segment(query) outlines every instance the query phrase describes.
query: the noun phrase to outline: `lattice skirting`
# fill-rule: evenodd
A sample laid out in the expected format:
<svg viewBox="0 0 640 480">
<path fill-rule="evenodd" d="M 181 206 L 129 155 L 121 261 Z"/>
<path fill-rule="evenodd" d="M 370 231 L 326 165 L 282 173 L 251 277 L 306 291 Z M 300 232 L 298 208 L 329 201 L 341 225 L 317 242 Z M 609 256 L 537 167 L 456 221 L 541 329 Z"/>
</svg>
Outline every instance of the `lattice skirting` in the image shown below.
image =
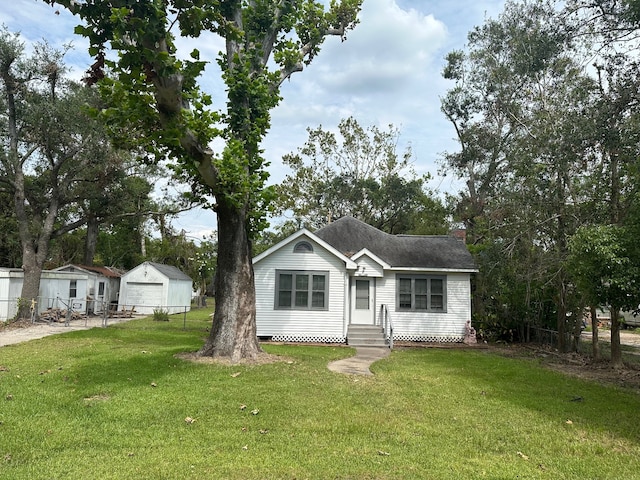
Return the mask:
<svg viewBox="0 0 640 480">
<path fill-rule="evenodd" d="M 346 337 L 318 336 L 290 335 L 276 335 L 270 338 L 272 341 L 281 342 L 306 343 L 333 343 L 346 344 Z"/>
<path fill-rule="evenodd" d="M 270 340 L 277 342 L 306 343 L 320 343 L 347 344 L 346 337 L 330 336 L 317 336 L 295 335 L 277 335 L 270 337 Z M 394 335 L 394 341 L 399 342 L 416 342 L 439 343 L 460 343 L 464 341 L 464 336 L 450 336 L 444 337 L 440 336 L 420 335 Z"/>
<path fill-rule="evenodd" d="M 445 337 L 441 336 L 419 335 L 394 335 L 394 341 L 401 342 L 417 342 L 440 343 L 458 343 L 463 342 L 465 336 L 449 336 Z"/>
</svg>

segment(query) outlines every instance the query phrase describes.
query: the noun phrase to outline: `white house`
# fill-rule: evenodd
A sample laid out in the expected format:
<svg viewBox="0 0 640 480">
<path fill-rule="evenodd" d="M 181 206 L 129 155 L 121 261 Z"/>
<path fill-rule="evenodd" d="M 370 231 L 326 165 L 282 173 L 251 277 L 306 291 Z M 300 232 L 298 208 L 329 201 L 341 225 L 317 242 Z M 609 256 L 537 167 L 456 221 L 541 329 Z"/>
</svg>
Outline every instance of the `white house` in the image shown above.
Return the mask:
<svg viewBox="0 0 640 480">
<path fill-rule="evenodd" d="M 305 229 L 301 230 L 254 258 L 257 311 L 257 335 L 279 341 L 316 342 L 333 342 L 354 344 L 376 344 L 375 338 L 388 344 L 396 341 L 463 342 L 467 325 L 471 318 L 471 298 L 470 277 L 477 269 L 471 255 L 462 241 L 451 236 L 424 236 L 390 235 L 351 217 L 344 217 L 313 233 Z"/>
<path fill-rule="evenodd" d="M 86 300 L 88 289 L 88 279 L 86 274 L 78 272 L 70 272 L 42 270 L 37 307 L 37 314 L 49 308 L 58 308 L 64 310 L 70 309 L 77 312 L 86 313 Z M 24 279 L 24 272 L 20 269 L 0 268 L 0 320 L 6 320 L 14 317 L 17 311 L 18 300 L 20 296 Z"/>
<path fill-rule="evenodd" d="M 151 262 L 145 262 L 126 273 L 121 277 L 119 297 L 119 309 L 128 309 L 135 308 L 136 313 L 153 314 L 154 310 L 159 309 L 166 311 L 170 314 L 183 312 L 190 309 L 192 293 L 192 279 L 175 267 Z"/>
<path fill-rule="evenodd" d="M 120 286 L 120 282 L 123 272 L 111 267 L 88 266 L 82 265 L 75 265 L 69 264 L 54 270 L 57 271 L 78 272 L 86 275 L 88 279 L 87 313 L 92 314 L 97 314 L 101 313 L 110 306 L 117 307 Z"/>
</svg>

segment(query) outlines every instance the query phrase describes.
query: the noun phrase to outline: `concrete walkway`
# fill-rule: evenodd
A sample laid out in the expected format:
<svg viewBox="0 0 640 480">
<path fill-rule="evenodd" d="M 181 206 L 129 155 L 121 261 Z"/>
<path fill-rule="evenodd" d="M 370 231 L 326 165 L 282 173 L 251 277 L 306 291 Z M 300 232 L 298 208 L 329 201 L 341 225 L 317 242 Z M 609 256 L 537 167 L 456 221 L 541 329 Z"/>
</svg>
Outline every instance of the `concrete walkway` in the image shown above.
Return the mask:
<svg viewBox="0 0 640 480">
<path fill-rule="evenodd" d="M 369 368 L 370 365 L 376 361 L 386 358 L 390 355 L 390 349 L 387 347 L 356 347 L 356 355 L 352 357 L 328 363 L 328 368 L 332 371 L 345 374 L 358 375 L 373 375 Z"/>
</svg>

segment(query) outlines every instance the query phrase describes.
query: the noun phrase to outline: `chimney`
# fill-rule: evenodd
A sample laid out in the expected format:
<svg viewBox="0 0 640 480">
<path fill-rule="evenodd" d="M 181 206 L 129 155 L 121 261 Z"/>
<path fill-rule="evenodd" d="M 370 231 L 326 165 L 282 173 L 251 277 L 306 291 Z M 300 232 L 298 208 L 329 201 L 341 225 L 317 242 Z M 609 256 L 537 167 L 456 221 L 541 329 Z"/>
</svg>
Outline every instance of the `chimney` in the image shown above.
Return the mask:
<svg viewBox="0 0 640 480">
<path fill-rule="evenodd" d="M 455 229 L 450 232 L 450 235 L 454 237 L 460 241 L 466 244 L 466 229 L 462 228 L 457 228 L 459 229 Z"/>
</svg>

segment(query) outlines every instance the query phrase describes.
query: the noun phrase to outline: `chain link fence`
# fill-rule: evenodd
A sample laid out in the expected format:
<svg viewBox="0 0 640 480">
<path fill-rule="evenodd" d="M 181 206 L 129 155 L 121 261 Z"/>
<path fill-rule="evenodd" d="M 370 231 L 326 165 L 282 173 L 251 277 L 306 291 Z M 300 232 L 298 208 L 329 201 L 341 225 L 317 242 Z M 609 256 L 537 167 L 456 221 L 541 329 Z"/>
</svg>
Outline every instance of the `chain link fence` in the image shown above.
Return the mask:
<svg viewBox="0 0 640 480">
<path fill-rule="evenodd" d="M 123 319 L 144 316 L 183 315 L 186 322 L 186 313 L 191 309 L 191 305 L 167 305 L 147 306 L 125 305 L 112 302 L 55 297 L 38 297 L 30 301 L 20 298 L 4 299 L 0 301 L 0 322 L 18 320 L 17 316 L 24 302 L 28 304 L 28 319 L 33 323 L 64 323 L 68 325 L 71 320 L 86 320 L 90 318 L 101 318 L 103 326 L 107 325 L 111 318 Z"/>
</svg>

